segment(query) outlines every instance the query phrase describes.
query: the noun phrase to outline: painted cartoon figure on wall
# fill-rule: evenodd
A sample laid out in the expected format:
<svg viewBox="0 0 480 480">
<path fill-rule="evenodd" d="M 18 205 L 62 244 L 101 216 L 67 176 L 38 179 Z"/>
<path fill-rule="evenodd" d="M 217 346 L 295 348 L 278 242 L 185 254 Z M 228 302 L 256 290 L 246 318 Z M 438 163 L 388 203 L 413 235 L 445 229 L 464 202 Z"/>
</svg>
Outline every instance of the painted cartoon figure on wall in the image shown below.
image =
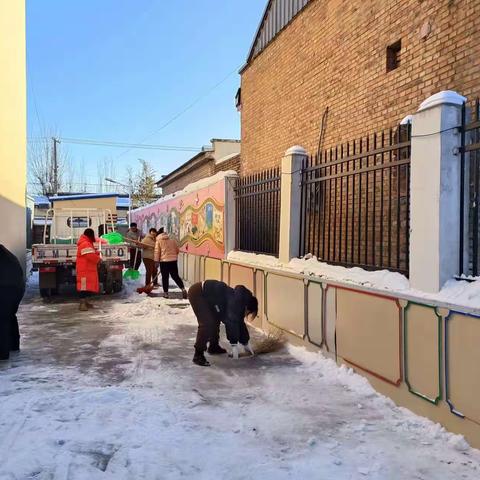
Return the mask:
<svg viewBox="0 0 480 480">
<path fill-rule="evenodd" d="M 213 204 L 209 203 L 208 202 L 205 206 L 205 221 L 207 230 L 211 230 L 213 227 L 213 213 L 214 209 Z"/>
</svg>

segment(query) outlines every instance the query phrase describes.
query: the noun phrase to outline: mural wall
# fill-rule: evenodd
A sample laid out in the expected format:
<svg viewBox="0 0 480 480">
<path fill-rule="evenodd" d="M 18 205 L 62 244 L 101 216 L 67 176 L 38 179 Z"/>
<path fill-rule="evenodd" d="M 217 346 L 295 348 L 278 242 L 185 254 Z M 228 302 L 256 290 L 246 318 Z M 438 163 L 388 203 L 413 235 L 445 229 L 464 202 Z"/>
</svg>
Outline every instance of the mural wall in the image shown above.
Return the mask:
<svg viewBox="0 0 480 480">
<path fill-rule="evenodd" d="M 213 184 L 189 193 L 179 194 L 133 211 L 132 216 L 133 221 L 137 222 L 139 228 L 145 233 L 152 227 L 157 228 L 163 227 L 167 233 L 176 239 L 179 243 L 181 251 L 193 254 L 209 256 L 215 258 L 223 258 L 225 254 L 224 235 L 225 180 L 222 179 Z"/>
</svg>

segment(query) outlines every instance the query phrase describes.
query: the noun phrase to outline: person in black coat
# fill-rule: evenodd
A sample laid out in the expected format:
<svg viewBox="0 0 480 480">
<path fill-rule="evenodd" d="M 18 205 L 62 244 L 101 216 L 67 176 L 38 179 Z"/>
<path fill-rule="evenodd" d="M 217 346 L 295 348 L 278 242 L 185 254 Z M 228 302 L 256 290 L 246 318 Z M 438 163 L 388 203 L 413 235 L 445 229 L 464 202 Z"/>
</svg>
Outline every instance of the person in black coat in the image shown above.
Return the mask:
<svg viewBox="0 0 480 480">
<path fill-rule="evenodd" d="M 20 344 L 20 338 L 17 318 L 16 315 L 19 305 L 23 297 L 25 290 L 24 274 L 20 264 L 16 256 L 11 253 L 7 248 L 0 244 L 0 360 L 7 360 L 11 351 L 18 351 Z"/>
<path fill-rule="evenodd" d="M 232 357 L 238 359 L 239 354 L 238 347 L 239 343 L 253 355 L 253 350 L 249 342 L 250 338 L 244 319 L 250 315 L 256 316 L 258 311 L 258 300 L 247 288 L 241 285 L 232 288 L 223 282 L 214 280 L 208 280 L 204 282 L 192 285 L 188 293 L 188 298 L 197 318 L 198 326 L 193 362 L 201 366 L 210 366 L 209 362 L 205 359 L 204 353 L 208 348 L 208 354 L 223 354 L 227 352 L 219 344 L 219 333 L 220 321 L 225 324 L 227 338 L 232 347 Z"/>
</svg>

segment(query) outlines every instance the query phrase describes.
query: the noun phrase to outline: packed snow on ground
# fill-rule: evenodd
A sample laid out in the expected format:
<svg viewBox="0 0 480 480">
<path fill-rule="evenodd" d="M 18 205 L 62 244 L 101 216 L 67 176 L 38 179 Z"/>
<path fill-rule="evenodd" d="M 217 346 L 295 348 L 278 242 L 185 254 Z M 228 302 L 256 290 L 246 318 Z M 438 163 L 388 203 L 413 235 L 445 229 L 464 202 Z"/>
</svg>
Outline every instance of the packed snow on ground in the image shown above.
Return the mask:
<svg viewBox="0 0 480 480">
<path fill-rule="evenodd" d="M 146 297 L 135 293 L 136 284 L 130 284 L 123 294 L 95 299 L 96 309 L 87 313 L 79 312 L 76 298 L 68 297 L 45 305 L 38 297 L 35 286 L 31 286 L 19 314 L 23 342 L 21 352 L 0 365 L 0 479 L 72 480 L 127 479 L 284 479 L 408 479 L 477 480 L 480 476 L 480 452 L 469 447 L 463 437 L 448 433 L 438 425 L 411 413 L 376 393 L 364 378 L 322 356 L 293 346 L 278 353 L 234 361 L 225 356 L 211 357 L 212 368 L 200 368 L 191 363 L 196 324 L 193 314 L 185 301 Z"/>
<path fill-rule="evenodd" d="M 328 280 L 358 285 L 388 291 L 400 295 L 450 304 L 473 309 L 480 309 L 480 278 L 474 281 L 458 280 L 452 279 L 447 281 L 439 293 L 433 294 L 424 292 L 411 288 L 409 281 L 405 276 L 399 273 L 385 270 L 368 271 L 358 267 L 347 268 L 318 261 L 315 256 L 308 255 L 303 258 L 296 258 L 287 263 L 282 263 L 276 257 L 236 251 L 231 251 L 228 255 L 229 260 L 253 265 L 261 267 L 271 268 L 289 272 L 315 276 Z"/>
</svg>

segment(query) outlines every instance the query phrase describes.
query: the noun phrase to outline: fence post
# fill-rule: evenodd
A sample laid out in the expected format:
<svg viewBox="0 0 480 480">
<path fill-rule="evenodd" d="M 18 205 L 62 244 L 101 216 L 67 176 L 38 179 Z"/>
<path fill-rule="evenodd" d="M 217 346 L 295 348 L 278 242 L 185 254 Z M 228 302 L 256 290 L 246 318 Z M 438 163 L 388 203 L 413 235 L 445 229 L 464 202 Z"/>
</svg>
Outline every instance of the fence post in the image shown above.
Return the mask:
<svg viewBox="0 0 480 480">
<path fill-rule="evenodd" d="M 299 247 L 301 215 L 301 173 L 303 162 L 307 155 L 306 150 L 300 146 L 293 146 L 287 150 L 281 164 L 281 191 L 280 224 L 279 259 L 282 262 L 287 263 L 293 258 L 299 256 Z"/>
<path fill-rule="evenodd" d="M 234 250 L 236 246 L 235 243 L 237 223 L 236 214 L 234 185 L 238 178 L 238 174 L 229 174 L 224 177 L 225 187 L 225 193 L 224 202 L 225 208 L 223 222 L 224 220 L 224 249 L 225 247 L 224 257 L 227 258 L 229 252 Z"/>
<path fill-rule="evenodd" d="M 465 98 L 452 91 L 444 91 L 430 97 L 421 104 L 412 121 L 411 157 L 410 264 L 410 281 L 413 288 L 432 293 L 438 292 L 446 281 L 458 273 L 460 238 L 459 216 L 460 212 L 460 140 L 461 108 Z"/>
</svg>

